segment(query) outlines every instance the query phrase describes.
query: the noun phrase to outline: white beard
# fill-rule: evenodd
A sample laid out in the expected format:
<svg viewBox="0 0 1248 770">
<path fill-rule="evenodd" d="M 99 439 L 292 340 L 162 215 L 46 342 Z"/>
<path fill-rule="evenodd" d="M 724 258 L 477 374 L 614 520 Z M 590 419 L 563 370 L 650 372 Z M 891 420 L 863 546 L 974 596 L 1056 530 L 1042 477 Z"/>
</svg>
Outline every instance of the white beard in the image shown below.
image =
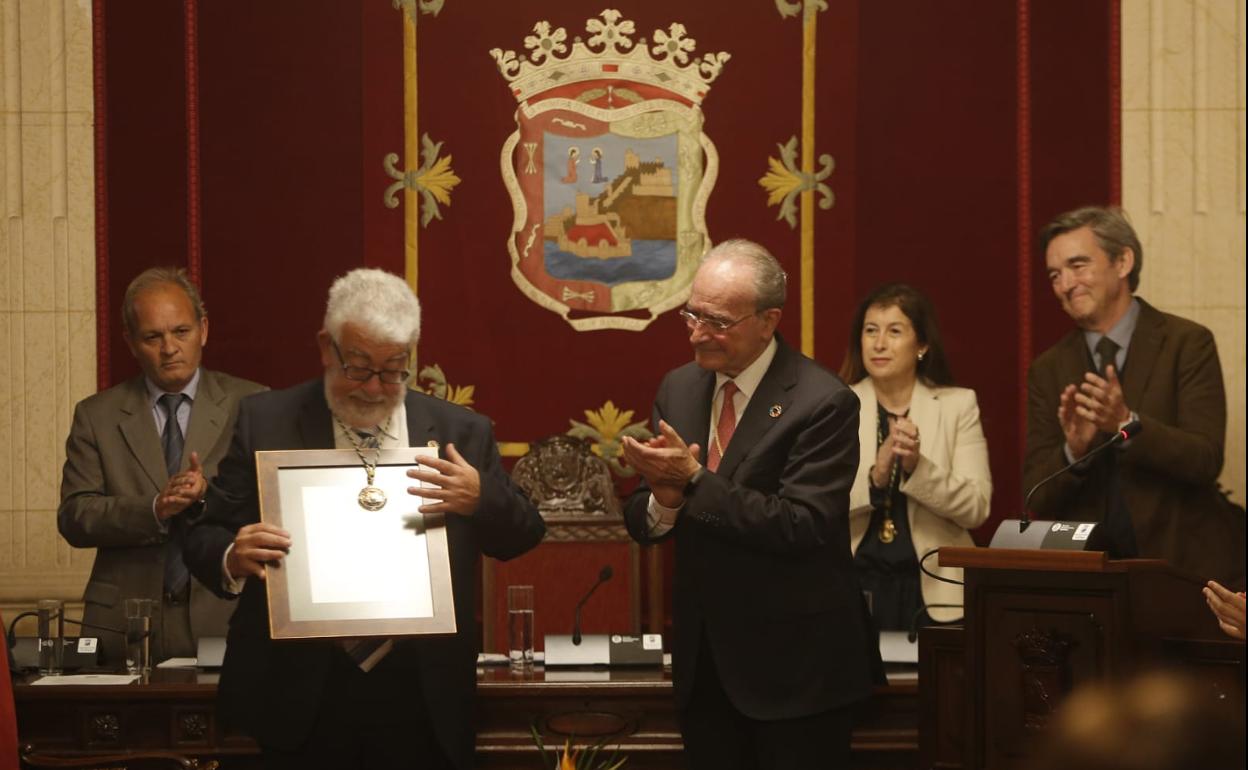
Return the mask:
<svg viewBox="0 0 1248 770">
<path fill-rule="evenodd" d="M 332 413 L 349 426 L 358 429 L 371 429 L 386 422 L 387 418 L 395 411 L 405 395 L 402 390 L 393 397 L 384 395 L 380 396 L 374 401 L 360 391 L 355 391 L 343 398 L 336 397 L 330 385 L 331 373 L 326 372 L 324 380 L 324 391 L 327 402 Z"/>
</svg>

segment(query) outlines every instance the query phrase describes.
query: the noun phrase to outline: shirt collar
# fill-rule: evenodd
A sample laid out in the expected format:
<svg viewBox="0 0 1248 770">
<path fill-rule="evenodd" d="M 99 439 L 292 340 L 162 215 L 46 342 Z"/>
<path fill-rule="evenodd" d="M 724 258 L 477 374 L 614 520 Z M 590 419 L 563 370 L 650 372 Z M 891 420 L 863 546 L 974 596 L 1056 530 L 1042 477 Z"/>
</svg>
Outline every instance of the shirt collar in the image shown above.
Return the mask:
<svg viewBox="0 0 1248 770">
<path fill-rule="evenodd" d="M 1104 335 L 1090 330 L 1084 332 L 1085 343 L 1090 351 L 1095 352 L 1098 344 L 1102 338 L 1107 336 L 1117 344 L 1120 350 L 1126 350 L 1129 346 L 1130 341 L 1137 325 L 1140 313 L 1140 305 L 1139 300 L 1133 297 L 1123 317 Z"/>
<path fill-rule="evenodd" d="M 155 408 L 161 397 L 171 391 L 164 391 L 149 378 L 144 377 L 145 384 L 149 399 L 149 405 L 153 408 Z M 191 379 L 185 387 L 180 391 L 175 391 L 186 395 L 191 402 L 195 400 L 200 382 L 202 368 L 197 368 Z"/>
<path fill-rule="evenodd" d="M 757 388 L 770 366 L 776 353 L 778 345 L 774 334 L 764 350 L 756 359 L 734 378 L 729 377 L 721 373 L 716 373 L 716 394 L 725 383 L 731 380 L 748 401 Z"/>
</svg>

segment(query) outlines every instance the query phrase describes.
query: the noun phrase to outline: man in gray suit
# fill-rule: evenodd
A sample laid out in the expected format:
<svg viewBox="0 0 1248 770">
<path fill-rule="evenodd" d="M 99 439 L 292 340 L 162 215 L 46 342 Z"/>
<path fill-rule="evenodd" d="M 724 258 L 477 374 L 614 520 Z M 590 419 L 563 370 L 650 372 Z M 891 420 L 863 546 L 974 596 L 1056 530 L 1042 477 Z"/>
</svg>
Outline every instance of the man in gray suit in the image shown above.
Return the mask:
<svg viewBox="0 0 1248 770">
<path fill-rule="evenodd" d="M 241 397 L 265 389 L 256 383 L 201 368 L 202 352 L 208 337 L 208 319 L 197 290 L 182 270 L 154 267 L 137 276 L 128 287 L 123 300 L 124 337 L 144 374 L 82 400 L 76 407 L 67 445 L 58 518 L 58 530 L 72 546 L 98 549 L 84 597 L 84 635 L 99 636 L 102 664 L 113 667 L 125 665 L 123 635 L 100 629 L 125 629 L 124 599 L 153 599 L 151 660 L 193 656 L 198 636 L 224 636 L 233 607 L 191 580 L 182 559 L 182 541 L 190 520 L 200 512 L 206 474 L 211 476 L 228 447 Z"/>
</svg>

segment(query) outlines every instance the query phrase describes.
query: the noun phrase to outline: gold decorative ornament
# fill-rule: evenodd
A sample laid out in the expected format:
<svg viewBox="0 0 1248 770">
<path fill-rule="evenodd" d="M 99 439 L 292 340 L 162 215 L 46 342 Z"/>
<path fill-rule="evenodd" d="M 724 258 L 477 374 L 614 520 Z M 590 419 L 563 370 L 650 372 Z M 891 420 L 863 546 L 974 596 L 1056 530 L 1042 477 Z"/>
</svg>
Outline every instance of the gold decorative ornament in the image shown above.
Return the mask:
<svg viewBox="0 0 1248 770">
<path fill-rule="evenodd" d="M 388 501 L 387 496 L 381 488 L 374 486 L 377 458 L 370 460 L 365 456 L 364 449 L 370 449 L 375 450 L 379 458 L 380 452 L 380 446 L 369 446 L 357 439 L 355 431 L 347 427 L 335 415 L 334 420 L 348 439 L 366 472 L 366 483 L 356 498 L 360 507 L 371 512 L 375 512 L 384 508 Z M 382 433 L 389 433 L 392 418 L 388 418 L 386 424 L 382 429 Z"/>
<path fill-rule="evenodd" d="M 769 416 L 772 418 L 777 418 L 781 416 L 783 410 L 781 404 L 775 404 L 770 407 L 769 412 Z"/>
<path fill-rule="evenodd" d="M 375 512 L 384 508 L 387 502 L 387 496 L 383 490 L 372 485 L 373 479 L 373 471 L 369 469 L 368 485 L 363 488 L 358 496 L 358 502 L 361 507 L 371 512 Z"/>
<path fill-rule="evenodd" d="M 880 527 L 879 536 L 880 541 L 886 544 L 892 543 L 896 537 L 896 525 L 892 518 L 886 513 Z"/>
<path fill-rule="evenodd" d="M 654 436 L 644 421 L 633 421 L 634 410 L 620 410 L 609 399 L 599 410 L 584 410 L 586 423 L 569 419 L 571 427 L 565 434 L 591 442 L 591 451 L 604 460 L 615 474 L 622 477 L 630 477 L 636 474 L 635 469 L 623 465 L 619 460 L 622 452 L 621 439 L 627 436 L 643 442 Z"/>
</svg>

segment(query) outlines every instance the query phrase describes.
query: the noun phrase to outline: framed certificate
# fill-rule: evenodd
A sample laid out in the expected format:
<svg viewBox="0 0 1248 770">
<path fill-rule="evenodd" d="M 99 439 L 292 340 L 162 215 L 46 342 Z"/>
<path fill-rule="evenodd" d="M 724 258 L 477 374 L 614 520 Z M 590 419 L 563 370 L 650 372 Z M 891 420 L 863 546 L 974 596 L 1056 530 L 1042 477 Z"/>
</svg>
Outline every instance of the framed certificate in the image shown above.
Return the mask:
<svg viewBox="0 0 1248 770">
<path fill-rule="evenodd" d="M 437 501 L 410 494 L 407 489 L 423 485 L 405 474 L 423 456 L 436 457 L 437 448 L 371 449 L 378 462 L 371 482 L 359 456 L 352 450 L 257 451 L 256 456 L 261 520 L 290 531 L 292 547 L 280 564 L 265 567 L 272 639 L 282 639 L 453 634 L 456 628 L 445 514 L 420 514 L 420 506 Z"/>
</svg>

